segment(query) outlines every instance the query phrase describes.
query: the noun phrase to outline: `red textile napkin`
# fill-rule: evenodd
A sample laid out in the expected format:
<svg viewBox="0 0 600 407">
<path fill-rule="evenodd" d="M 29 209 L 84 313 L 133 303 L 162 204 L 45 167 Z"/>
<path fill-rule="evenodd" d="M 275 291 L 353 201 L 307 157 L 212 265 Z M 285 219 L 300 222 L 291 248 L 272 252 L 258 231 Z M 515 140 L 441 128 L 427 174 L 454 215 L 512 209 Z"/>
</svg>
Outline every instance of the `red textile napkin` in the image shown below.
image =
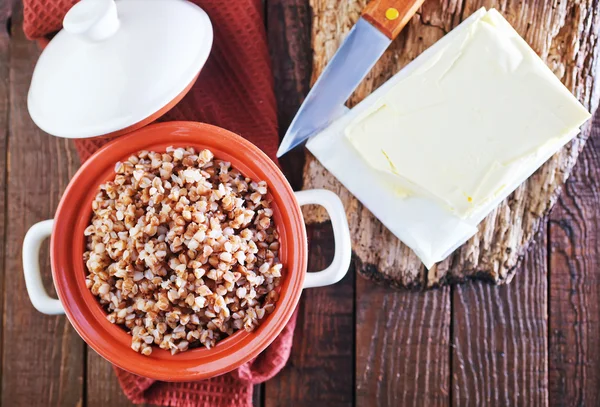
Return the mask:
<svg viewBox="0 0 600 407">
<path fill-rule="evenodd" d="M 214 43 L 211 54 L 196 83 L 182 101 L 160 120 L 185 120 L 200 121 L 218 125 L 241 135 L 254 143 L 274 159 L 278 141 L 276 108 L 270 64 L 260 0 L 239 0 L 230 3 L 219 0 L 192 0 L 207 12 L 213 24 L 214 32 Z M 115 372 L 127 397 L 134 403 L 148 403 L 173 406 L 252 406 L 252 386 L 273 377 L 286 363 L 290 353 L 296 316 L 294 315 L 280 336 L 257 358 L 232 372 L 212 379 L 198 382 L 178 383 L 161 382 L 137 376 L 117 368 Z M 63 15 L 77 0 L 24 0 L 24 31 L 28 38 L 40 40 L 61 28 Z M 74 141 L 83 162 L 108 140 L 87 139 Z"/>
</svg>

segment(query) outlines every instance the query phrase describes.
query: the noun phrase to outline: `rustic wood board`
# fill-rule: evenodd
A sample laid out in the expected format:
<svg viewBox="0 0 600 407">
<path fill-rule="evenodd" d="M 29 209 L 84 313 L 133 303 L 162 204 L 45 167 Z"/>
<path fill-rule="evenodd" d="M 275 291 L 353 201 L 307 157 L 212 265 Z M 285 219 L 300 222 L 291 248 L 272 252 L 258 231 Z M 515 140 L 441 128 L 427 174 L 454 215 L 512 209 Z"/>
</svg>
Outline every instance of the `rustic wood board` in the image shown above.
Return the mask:
<svg viewBox="0 0 600 407">
<path fill-rule="evenodd" d="M 67 140 L 49 137 L 40 131 L 29 118 L 26 107 L 27 89 L 31 79 L 33 64 L 39 53 L 35 44 L 25 39 L 21 26 L 22 16 L 20 8 L 16 8 L 12 18 L 10 47 L 3 47 L 2 56 L 9 56 L 9 68 L 6 76 L 0 79 L 8 84 L 9 107 L 1 113 L 9 112 L 8 140 L 2 147 L 2 153 L 7 155 L 4 169 L 6 178 L 2 185 L 6 192 L 4 251 L 6 255 L 3 266 L 3 306 L 1 339 L 2 343 L 2 387 L 0 391 L 0 404 L 4 406 L 69 406 L 84 405 L 83 389 L 85 346 L 66 318 L 61 316 L 45 316 L 34 309 L 27 295 L 22 271 L 21 247 L 25 233 L 33 223 L 52 218 L 61 195 L 79 165 L 74 148 Z M 51 287 L 50 260 L 47 241 L 40 255 L 42 277 L 47 287 Z M 52 287 L 51 295 L 56 295 Z"/>
<path fill-rule="evenodd" d="M 427 271 L 413 252 L 393 235 L 364 207 L 307 151 L 304 172 L 304 189 L 325 188 L 338 192 L 344 202 L 351 230 L 358 272 L 367 278 L 397 287 L 418 288 L 431 287 L 474 279 L 484 279 L 500 285 L 511 281 L 515 271 L 556 199 L 590 133 L 591 125 L 587 123 L 579 136 L 553 157 L 480 224 L 478 233 L 446 260 Z M 595 112 L 599 100 L 597 71 L 598 49 L 596 45 L 600 22 L 598 15 L 599 4 L 590 0 L 565 1 L 559 2 L 534 0 L 482 1 L 427 0 L 411 21 L 355 92 L 348 104 L 353 106 L 481 6 L 497 8 L 551 68 L 563 82 L 590 111 Z M 313 65 L 313 83 L 333 55 L 344 36 L 358 18 L 367 0 L 312 0 L 313 23 L 312 30 Z M 304 213 L 308 223 L 318 223 L 326 219 L 326 214 L 320 208 L 311 208 Z"/>
<path fill-rule="evenodd" d="M 559 406 L 574 405 L 600 405 L 600 368 L 600 264 L 600 139 L 599 110 L 588 144 L 582 153 L 575 169 L 549 218 L 549 277 L 548 332 L 549 352 L 548 374 L 551 404 Z"/>
<path fill-rule="evenodd" d="M 6 168 L 8 157 L 7 153 L 8 141 L 9 109 L 10 104 L 9 97 L 9 85 L 8 81 L 2 80 L 0 83 L 0 152 L 0 189 L 0 270 L 3 270 L 5 262 L 5 238 L 7 230 L 6 225 L 6 210 L 7 204 L 6 187 Z M 10 70 L 10 60 L 9 56 L 10 44 L 10 38 L 8 30 L 2 30 L 0 33 L 0 78 L 8 78 Z M 0 24 L 6 21 L 10 18 L 12 11 L 12 4 L 6 1 L 0 4 Z M 3 311 L 4 295 L 4 278 L 0 277 L 0 315 L 4 315 Z M 1 340 L 3 329 L 3 324 L 0 324 L 0 354 L 2 353 L 3 345 Z M 2 377 L 3 364 L 0 364 L 0 380 Z"/>
<path fill-rule="evenodd" d="M 343 280 L 331 287 L 304 290 L 300 304 L 291 356 L 285 369 L 276 376 L 264 384 L 262 403 L 264 407 L 340 406 L 352 406 L 354 394 L 354 340 L 355 336 L 354 305 L 355 301 L 354 290 L 355 273 L 352 269 Z M 268 42 L 272 59 L 280 136 L 285 132 L 301 103 L 304 95 L 308 92 L 311 67 L 310 28 L 311 17 L 308 0 L 268 0 L 266 9 Z M 330 264 L 334 250 L 332 232 L 330 224 L 320 224 L 307 227 L 309 247 L 309 271 L 320 270 Z M 286 176 L 295 189 L 302 185 L 303 151 L 296 150 L 283 157 L 280 162 Z"/>
<path fill-rule="evenodd" d="M 452 309 L 453 344 L 451 351 L 453 374 L 452 380 L 451 401 L 454 406 L 486 405 L 501 406 L 547 406 L 549 401 L 548 388 L 548 261 L 546 248 L 547 238 L 544 221 L 534 244 L 541 246 L 541 250 L 531 250 L 524 258 L 522 272 L 515 277 L 515 283 L 507 286 L 497 287 L 478 282 L 453 288 Z"/>
<path fill-rule="evenodd" d="M 356 290 L 357 301 L 356 306 L 356 406 L 448 406 L 451 380 L 450 342 L 451 332 L 451 286 L 424 292 L 403 292 L 372 284 L 364 279 L 357 279 Z"/>
</svg>

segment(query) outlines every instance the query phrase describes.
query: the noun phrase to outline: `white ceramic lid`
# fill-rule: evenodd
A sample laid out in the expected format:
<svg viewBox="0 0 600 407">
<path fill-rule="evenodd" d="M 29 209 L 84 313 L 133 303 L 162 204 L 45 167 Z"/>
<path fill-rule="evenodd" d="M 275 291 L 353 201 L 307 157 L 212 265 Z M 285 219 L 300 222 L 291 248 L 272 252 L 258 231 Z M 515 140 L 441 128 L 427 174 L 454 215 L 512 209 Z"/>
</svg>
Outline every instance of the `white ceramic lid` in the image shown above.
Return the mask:
<svg viewBox="0 0 600 407">
<path fill-rule="evenodd" d="M 209 18 L 201 8 L 184 0 L 82 0 L 69 11 L 63 21 L 64 29 L 59 32 L 42 52 L 34 71 L 28 97 L 28 108 L 33 121 L 43 130 L 53 135 L 68 138 L 84 138 L 106 135 L 134 126 L 156 114 L 187 91 L 207 59 L 212 45 L 213 33 Z"/>
</svg>

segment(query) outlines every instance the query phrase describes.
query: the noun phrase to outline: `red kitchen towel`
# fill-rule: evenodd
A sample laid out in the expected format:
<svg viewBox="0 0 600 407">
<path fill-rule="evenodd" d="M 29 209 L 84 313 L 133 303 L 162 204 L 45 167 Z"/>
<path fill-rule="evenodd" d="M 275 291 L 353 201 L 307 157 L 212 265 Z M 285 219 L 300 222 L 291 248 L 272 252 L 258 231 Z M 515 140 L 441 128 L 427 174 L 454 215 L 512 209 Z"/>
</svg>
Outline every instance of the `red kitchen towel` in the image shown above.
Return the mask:
<svg viewBox="0 0 600 407">
<path fill-rule="evenodd" d="M 239 134 L 251 141 L 274 159 L 278 142 L 276 108 L 270 64 L 260 0 L 237 0 L 233 2 L 224 2 L 220 0 L 194 0 L 211 18 L 214 29 L 214 44 L 211 54 L 196 83 L 182 101 L 164 116 L 161 120 L 189 120 L 206 122 L 223 127 Z M 294 315 L 284 330 L 269 348 L 255 359 L 231 373 L 205 381 L 184 383 L 173 383 L 161 382 L 137 376 L 116 368 L 116 374 L 127 397 L 134 403 L 147 403 L 172 406 L 252 406 L 252 386 L 273 377 L 285 365 L 290 353 L 296 316 Z M 24 30 L 29 39 L 42 40 L 48 35 L 61 29 L 63 15 L 77 0 L 24 0 Z M 74 141 L 83 162 L 108 140 L 87 139 Z"/>
</svg>

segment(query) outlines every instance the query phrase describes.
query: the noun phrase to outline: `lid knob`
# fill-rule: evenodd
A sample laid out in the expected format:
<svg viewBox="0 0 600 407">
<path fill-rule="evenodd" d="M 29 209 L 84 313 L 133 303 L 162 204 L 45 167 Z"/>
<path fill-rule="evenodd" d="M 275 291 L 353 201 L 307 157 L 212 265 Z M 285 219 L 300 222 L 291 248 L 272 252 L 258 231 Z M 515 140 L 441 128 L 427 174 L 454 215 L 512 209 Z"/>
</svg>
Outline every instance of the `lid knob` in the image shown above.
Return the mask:
<svg viewBox="0 0 600 407">
<path fill-rule="evenodd" d="M 114 0 L 81 0 L 72 7 L 65 16 L 63 22 L 63 27 L 68 33 L 79 36 L 90 41 L 101 41 L 109 37 L 115 33 L 119 27 L 119 20 L 117 14 L 117 8 Z"/>
</svg>

